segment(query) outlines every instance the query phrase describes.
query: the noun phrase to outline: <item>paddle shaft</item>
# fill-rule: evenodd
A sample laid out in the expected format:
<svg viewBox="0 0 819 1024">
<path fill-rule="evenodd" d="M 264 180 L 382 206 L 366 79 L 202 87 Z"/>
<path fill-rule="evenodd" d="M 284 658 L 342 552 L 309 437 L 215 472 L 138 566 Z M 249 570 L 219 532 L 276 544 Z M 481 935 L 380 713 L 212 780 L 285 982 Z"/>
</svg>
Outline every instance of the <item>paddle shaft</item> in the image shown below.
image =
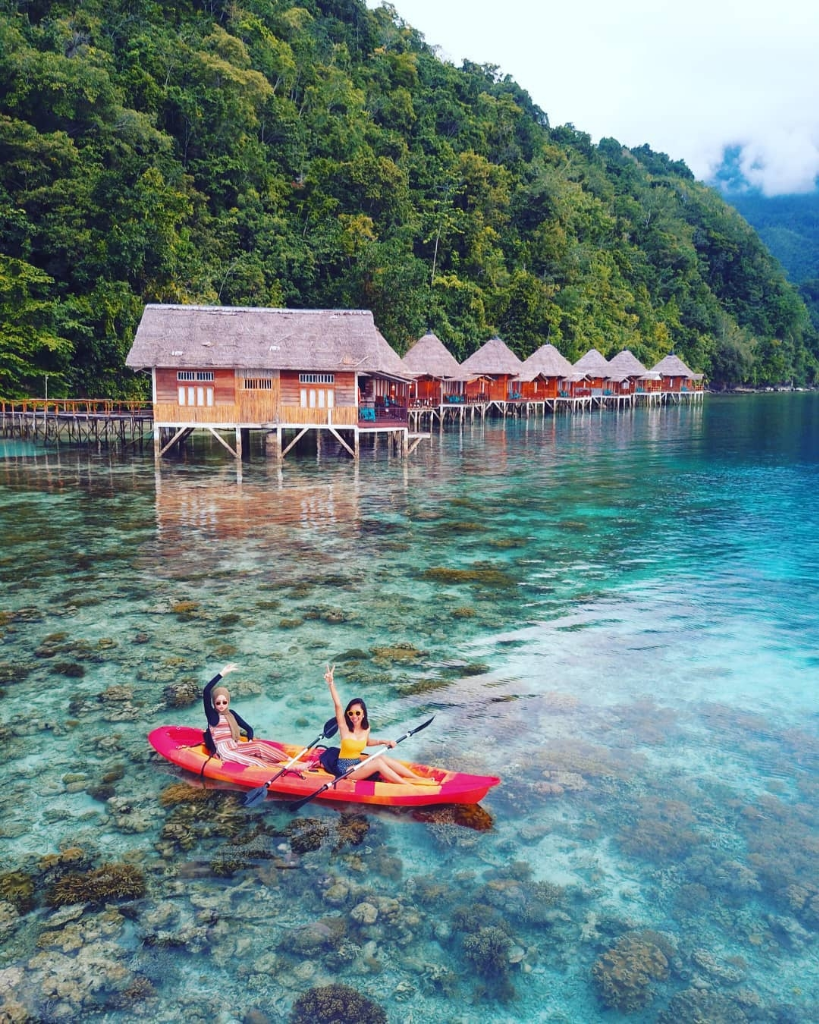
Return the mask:
<svg viewBox="0 0 819 1024">
<path fill-rule="evenodd" d="M 329 720 L 322 731 L 316 739 L 288 761 L 274 776 L 260 787 L 253 790 L 245 797 L 244 806 L 252 806 L 259 802 L 267 793 L 270 786 L 294 764 L 300 760 L 302 756 L 314 748 L 324 739 L 334 735 L 337 730 L 337 726 L 334 720 Z"/>
<path fill-rule="evenodd" d="M 363 760 L 352 766 L 339 776 L 325 784 L 313 793 L 304 798 L 289 805 L 289 811 L 295 811 L 314 799 L 330 788 L 335 787 L 338 783 L 358 770 L 364 765 L 383 754 L 386 749 L 390 749 L 387 744 L 379 744 L 381 748 L 366 756 Z M 395 746 L 416 733 L 427 727 L 433 721 L 434 715 L 430 719 L 415 728 L 408 731 L 395 741 Z"/>
</svg>

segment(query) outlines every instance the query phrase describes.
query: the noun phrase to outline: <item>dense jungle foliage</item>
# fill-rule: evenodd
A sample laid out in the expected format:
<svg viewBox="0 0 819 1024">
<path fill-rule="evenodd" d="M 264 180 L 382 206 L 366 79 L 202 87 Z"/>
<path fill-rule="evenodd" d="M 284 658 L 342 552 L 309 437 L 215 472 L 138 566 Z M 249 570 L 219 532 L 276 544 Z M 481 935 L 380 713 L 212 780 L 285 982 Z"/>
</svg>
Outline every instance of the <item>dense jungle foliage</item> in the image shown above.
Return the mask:
<svg viewBox="0 0 819 1024">
<path fill-rule="evenodd" d="M 134 395 L 146 382 L 122 367 L 145 302 L 371 308 L 384 335 L 401 352 L 430 326 L 461 360 L 497 331 L 522 358 L 549 340 L 573 360 L 593 345 L 609 356 L 627 346 L 648 365 L 672 350 L 716 382 L 813 380 L 819 346 L 804 305 L 748 224 L 713 191 L 696 182 L 687 167 L 645 147 L 628 150 L 611 138 L 597 145 L 571 125 L 556 128 L 516 83 L 490 66 L 447 64 L 389 5 L 369 12 L 361 0 L 64 0 L 0 0 L 0 395 L 40 395 L 48 372 L 50 395 Z"/>
</svg>

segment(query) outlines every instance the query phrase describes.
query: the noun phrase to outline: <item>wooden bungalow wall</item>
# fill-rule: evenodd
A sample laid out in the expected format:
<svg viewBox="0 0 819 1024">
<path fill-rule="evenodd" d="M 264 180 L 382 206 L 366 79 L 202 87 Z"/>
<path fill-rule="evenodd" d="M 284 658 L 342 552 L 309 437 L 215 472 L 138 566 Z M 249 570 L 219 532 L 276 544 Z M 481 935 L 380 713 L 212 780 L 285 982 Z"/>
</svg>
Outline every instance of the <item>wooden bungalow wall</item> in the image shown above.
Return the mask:
<svg viewBox="0 0 819 1024">
<path fill-rule="evenodd" d="M 212 381 L 178 381 L 178 369 L 158 368 L 156 372 L 156 402 L 154 412 L 156 421 L 166 423 L 237 424 L 264 424 L 276 422 L 299 424 L 322 424 L 330 422 L 340 425 L 350 425 L 357 423 L 358 413 L 354 372 L 335 373 L 333 384 L 300 384 L 298 371 L 283 371 L 215 369 Z M 179 387 L 213 388 L 213 404 L 179 404 Z M 301 392 L 302 388 L 333 391 L 333 407 L 328 407 L 326 399 L 323 407 L 301 408 Z M 270 380 L 270 387 L 245 388 L 245 380 Z"/>
<path fill-rule="evenodd" d="M 518 386 L 522 399 L 533 401 L 540 401 L 558 397 L 559 387 L 559 378 L 553 377 L 542 378 L 532 381 L 522 381 Z"/>
<path fill-rule="evenodd" d="M 156 390 L 155 419 L 159 422 L 217 423 L 234 423 L 238 421 L 235 372 L 231 369 L 216 369 L 212 371 L 214 381 L 178 381 L 178 368 L 157 368 L 155 372 Z M 192 405 L 179 403 L 178 391 L 179 387 L 208 388 L 213 388 L 213 405 Z"/>
<path fill-rule="evenodd" d="M 301 384 L 299 371 L 281 371 L 281 406 L 279 415 L 282 422 L 297 424 L 324 423 L 331 422 L 338 425 L 354 425 L 358 419 L 358 400 L 356 390 L 356 374 L 351 371 L 334 373 L 334 380 L 332 384 Z M 301 407 L 301 393 L 302 389 L 325 392 L 324 408 L 305 408 Z M 333 406 L 328 408 L 326 392 L 333 391 Z"/>
</svg>

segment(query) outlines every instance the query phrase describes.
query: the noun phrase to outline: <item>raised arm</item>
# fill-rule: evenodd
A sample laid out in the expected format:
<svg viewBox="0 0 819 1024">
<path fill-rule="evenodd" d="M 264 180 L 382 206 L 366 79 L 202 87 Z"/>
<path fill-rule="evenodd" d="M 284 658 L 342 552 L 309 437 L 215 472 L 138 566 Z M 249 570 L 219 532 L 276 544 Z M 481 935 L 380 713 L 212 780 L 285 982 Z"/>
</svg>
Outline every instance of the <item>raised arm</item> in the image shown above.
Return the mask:
<svg viewBox="0 0 819 1024">
<path fill-rule="evenodd" d="M 334 681 L 334 672 L 335 666 L 328 665 L 324 675 L 325 681 L 327 682 L 331 697 L 333 701 L 337 723 L 342 736 L 350 731 L 344 716 L 344 712 Z"/>
<path fill-rule="evenodd" d="M 204 711 L 209 725 L 214 726 L 218 724 L 219 719 L 219 715 L 213 705 L 211 698 L 211 692 L 218 682 L 226 675 L 236 670 L 237 666 L 235 663 L 228 663 L 208 682 L 203 691 L 203 701 Z"/>
</svg>

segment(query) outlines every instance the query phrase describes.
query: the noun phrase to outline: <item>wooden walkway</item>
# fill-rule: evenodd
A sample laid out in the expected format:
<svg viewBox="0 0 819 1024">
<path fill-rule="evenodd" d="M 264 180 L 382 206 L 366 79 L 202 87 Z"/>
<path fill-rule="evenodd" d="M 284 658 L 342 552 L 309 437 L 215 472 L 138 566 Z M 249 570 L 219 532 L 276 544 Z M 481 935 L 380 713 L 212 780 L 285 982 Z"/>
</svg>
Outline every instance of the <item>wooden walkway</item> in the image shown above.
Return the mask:
<svg viewBox="0 0 819 1024">
<path fill-rule="evenodd" d="M 152 403 L 94 399 L 48 399 L 0 400 L 0 436 L 27 440 L 44 445 L 91 445 L 141 449 L 151 441 L 157 461 L 185 442 L 195 430 L 208 430 L 236 460 L 250 451 L 250 432 L 263 432 L 266 455 L 282 462 L 304 436 L 313 431 L 319 451 L 324 441 L 331 439 L 356 462 L 360 458 L 362 441 L 376 445 L 383 438 L 391 450 L 407 458 L 423 440 L 430 438 L 433 429 L 485 420 L 489 416 L 534 418 L 563 413 L 572 414 L 598 409 L 622 410 L 635 407 L 703 401 L 703 389 L 680 391 L 637 392 L 629 395 L 595 394 L 541 398 L 501 399 L 434 404 L 415 404 L 397 414 L 361 419 L 351 424 L 315 423 L 225 424 L 193 423 L 155 423 Z"/>
<path fill-rule="evenodd" d="M 504 417 L 516 416 L 525 418 L 563 413 L 572 414 L 597 409 L 611 409 L 619 411 L 637 406 L 650 406 L 688 402 L 702 402 L 704 395 L 703 389 L 680 391 L 645 391 L 619 395 L 602 393 L 594 393 L 574 397 L 562 396 L 544 398 L 490 399 L 483 401 L 449 402 L 434 404 L 416 404 L 409 407 L 408 414 L 410 424 L 417 430 L 428 422 L 428 429 L 454 422 L 460 424 L 482 420 L 491 413 Z"/>
<path fill-rule="evenodd" d="M 26 399 L 17 401 L 0 399 L 0 435 L 9 438 L 18 438 L 45 445 L 84 444 L 131 446 L 142 448 L 153 434 L 153 412 L 151 403 L 95 399 L 70 400 L 66 399 Z"/>
</svg>

